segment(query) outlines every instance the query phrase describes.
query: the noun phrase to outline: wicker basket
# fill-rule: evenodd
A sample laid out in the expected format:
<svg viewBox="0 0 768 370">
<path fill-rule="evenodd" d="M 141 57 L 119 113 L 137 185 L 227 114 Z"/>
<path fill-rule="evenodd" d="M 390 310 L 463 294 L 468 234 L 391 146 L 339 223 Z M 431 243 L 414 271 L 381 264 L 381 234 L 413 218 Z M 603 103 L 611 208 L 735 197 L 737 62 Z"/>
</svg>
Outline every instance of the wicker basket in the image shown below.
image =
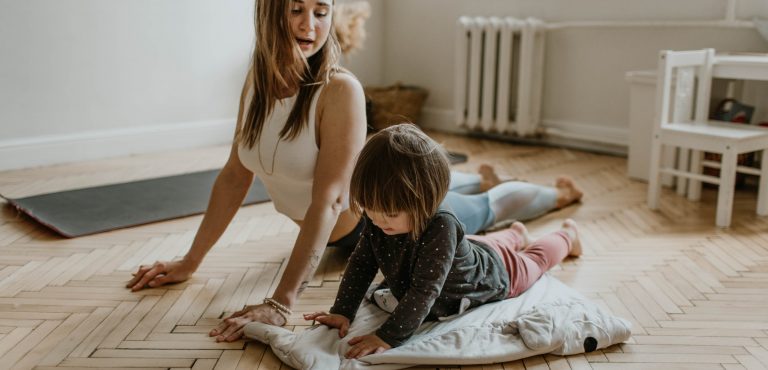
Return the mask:
<svg viewBox="0 0 768 370">
<path fill-rule="evenodd" d="M 372 106 L 372 122 L 368 123 L 378 130 L 388 127 L 395 124 L 406 122 L 418 123 L 422 107 L 428 95 L 428 90 L 419 87 L 403 85 L 400 82 L 393 85 L 385 87 L 366 87 L 365 92 L 371 100 Z"/>
</svg>

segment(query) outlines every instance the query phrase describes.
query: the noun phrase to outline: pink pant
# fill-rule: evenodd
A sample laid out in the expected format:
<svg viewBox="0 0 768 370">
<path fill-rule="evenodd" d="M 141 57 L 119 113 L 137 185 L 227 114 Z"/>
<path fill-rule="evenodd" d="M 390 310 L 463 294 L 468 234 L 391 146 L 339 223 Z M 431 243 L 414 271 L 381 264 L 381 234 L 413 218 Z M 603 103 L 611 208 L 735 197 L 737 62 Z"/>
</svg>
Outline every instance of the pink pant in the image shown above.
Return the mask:
<svg viewBox="0 0 768 370">
<path fill-rule="evenodd" d="M 549 234 L 533 242 L 525 250 L 520 250 L 523 246 L 523 238 L 510 228 L 484 235 L 468 235 L 467 238 L 481 242 L 492 247 L 501 257 L 506 267 L 510 281 L 510 290 L 508 298 L 516 297 L 531 287 L 543 274 L 565 258 L 571 249 L 571 240 L 565 232 L 560 231 Z"/>
</svg>

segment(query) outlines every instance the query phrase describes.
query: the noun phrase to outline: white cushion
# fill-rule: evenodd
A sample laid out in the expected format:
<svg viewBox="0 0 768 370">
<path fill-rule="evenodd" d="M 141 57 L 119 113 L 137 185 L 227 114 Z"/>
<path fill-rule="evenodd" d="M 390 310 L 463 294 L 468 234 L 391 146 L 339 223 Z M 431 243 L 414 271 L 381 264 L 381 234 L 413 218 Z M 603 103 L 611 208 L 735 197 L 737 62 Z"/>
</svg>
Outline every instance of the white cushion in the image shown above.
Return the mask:
<svg viewBox="0 0 768 370">
<path fill-rule="evenodd" d="M 377 354 L 368 355 L 358 360 L 345 359 L 344 355 L 350 347 L 347 341 L 353 337 L 368 334 L 374 331 L 388 318 L 388 314 L 367 301 L 363 302 L 346 338 L 340 340 L 337 330 L 321 325 L 314 326 L 300 333 L 260 323 L 250 323 L 245 328 L 245 335 L 269 345 L 278 358 L 296 369 L 366 369 L 370 370 L 399 369 L 424 364 L 441 365 L 461 365 L 505 362 L 545 353 L 562 354 L 582 353 L 586 350 L 601 349 L 630 338 L 630 323 L 606 312 L 574 290 L 546 274 L 534 286 L 519 297 L 480 306 L 450 320 L 424 323 L 409 340 L 399 347 Z"/>
</svg>

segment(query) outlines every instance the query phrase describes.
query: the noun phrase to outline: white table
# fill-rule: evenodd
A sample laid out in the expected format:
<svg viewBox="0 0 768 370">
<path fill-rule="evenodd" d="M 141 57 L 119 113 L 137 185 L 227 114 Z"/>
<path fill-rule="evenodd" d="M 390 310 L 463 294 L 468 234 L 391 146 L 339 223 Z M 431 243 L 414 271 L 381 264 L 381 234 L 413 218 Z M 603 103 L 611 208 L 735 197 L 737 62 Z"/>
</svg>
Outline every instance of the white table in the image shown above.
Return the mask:
<svg viewBox="0 0 768 370">
<path fill-rule="evenodd" d="M 768 81 L 768 54 L 745 54 L 741 55 L 735 54 L 719 54 L 715 56 L 713 68 L 713 77 L 718 78 L 724 78 L 746 80 L 753 80 Z"/>
</svg>

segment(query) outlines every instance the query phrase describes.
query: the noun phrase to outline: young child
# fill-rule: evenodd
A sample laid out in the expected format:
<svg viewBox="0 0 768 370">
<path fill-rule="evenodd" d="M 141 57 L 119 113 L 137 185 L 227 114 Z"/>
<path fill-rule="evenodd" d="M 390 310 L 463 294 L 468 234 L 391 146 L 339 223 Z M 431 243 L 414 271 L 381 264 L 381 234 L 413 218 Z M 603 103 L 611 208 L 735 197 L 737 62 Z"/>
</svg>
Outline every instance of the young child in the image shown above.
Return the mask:
<svg viewBox="0 0 768 370">
<path fill-rule="evenodd" d="M 454 214 L 440 205 L 448 189 L 450 175 L 448 159 L 439 145 L 411 124 L 401 124 L 383 130 L 372 137 L 361 152 L 352 176 L 350 199 L 352 207 L 362 214 L 366 222 L 362 238 L 351 255 L 334 304 L 329 313 L 321 312 L 307 314 L 303 317 L 339 329 L 340 338 L 346 336 L 349 326 L 378 270 L 382 271 L 385 281 L 398 302 L 389 319 L 374 333 L 353 338 L 348 343 L 353 346 L 346 354 L 346 358 L 357 358 L 398 346 L 411 337 L 423 321 L 450 316 L 485 303 L 516 297 L 532 286 L 544 273 L 569 255 L 578 256 L 581 252 L 576 225 L 572 220 L 565 220 L 561 230 L 531 242 L 525 227 L 519 222 L 505 230 L 481 236 L 465 236 L 461 225 Z"/>
</svg>

